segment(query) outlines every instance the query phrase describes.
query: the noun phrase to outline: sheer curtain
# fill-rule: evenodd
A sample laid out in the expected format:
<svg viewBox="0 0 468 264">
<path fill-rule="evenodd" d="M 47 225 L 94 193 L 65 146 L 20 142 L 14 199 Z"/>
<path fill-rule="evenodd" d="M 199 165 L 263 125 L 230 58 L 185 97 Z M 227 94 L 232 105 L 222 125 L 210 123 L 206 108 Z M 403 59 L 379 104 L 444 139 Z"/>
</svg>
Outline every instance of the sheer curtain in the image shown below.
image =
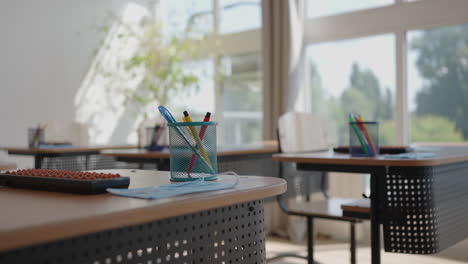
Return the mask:
<svg viewBox="0 0 468 264">
<path fill-rule="evenodd" d="M 304 28 L 303 24 L 304 12 L 304 0 L 262 0 L 262 6 L 263 24 L 262 41 L 263 53 L 264 117 L 263 130 L 265 139 L 276 139 L 276 131 L 279 116 L 285 112 L 294 110 L 299 111 L 304 110 L 303 93 L 304 88 L 302 84 L 304 55 L 303 40 L 303 36 Z"/>
<path fill-rule="evenodd" d="M 277 130 L 279 117 L 284 113 L 290 111 L 305 111 L 304 100 L 303 69 L 304 55 L 303 40 L 304 26 L 303 22 L 305 13 L 304 0 L 262 0 L 262 13 L 263 25 L 262 37 L 263 59 L 263 87 L 264 95 L 263 100 L 264 112 L 263 127 L 264 139 L 276 139 Z M 300 228 L 298 225 L 291 224 L 294 222 L 281 211 L 275 202 L 266 203 L 265 210 L 266 232 L 295 237 L 290 231 Z"/>
<path fill-rule="evenodd" d="M 305 84 L 304 68 L 305 56 L 303 38 L 304 34 L 305 0 L 262 0 L 263 27 L 262 37 L 263 57 L 263 73 L 264 109 L 263 131 L 265 139 L 276 139 L 278 120 L 283 113 L 290 111 L 306 111 L 304 98 Z M 267 232 L 287 236 L 293 240 L 302 240 L 305 229 L 305 219 L 292 216 L 287 217 L 280 209 L 275 202 L 270 202 L 265 205 L 265 220 Z M 354 177 L 334 174 L 329 177 L 330 194 L 348 198 L 359 198 L 362 191 L 361 182 Z M 316 220 L 316 230 L 328 234 L 337 239 L 347 239 L 349 226 L 347 224 Z M 363 232 L 358 227 L 357 236 L 362 237 Z M 286 173 L 296 173 L 291 170 Z M 311 197 L 314 199 L 323 197 Z M 295 202 L 290 198 L 289 202 Z"/>
</svg>

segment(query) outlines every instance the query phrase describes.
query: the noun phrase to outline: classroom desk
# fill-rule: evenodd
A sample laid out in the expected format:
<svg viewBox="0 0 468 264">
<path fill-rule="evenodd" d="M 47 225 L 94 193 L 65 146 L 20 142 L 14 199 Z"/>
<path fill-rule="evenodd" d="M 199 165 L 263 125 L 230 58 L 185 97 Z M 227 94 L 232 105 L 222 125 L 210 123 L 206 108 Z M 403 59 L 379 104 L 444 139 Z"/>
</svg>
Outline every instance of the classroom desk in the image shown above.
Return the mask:
<svg viewBox="0 0 468 264">
<path fill-rule="evenodd" d="M 265 241 L 262 199 L 284 193 L 287 185 L 284 180 L 272 177 L 240 176 L 239 185 L 231 189 L 191 194 L 156 200 L 148 200 L 115 196 L 110 194 L 90 195 L 79 195 L 7 188 L 1 188 L 0 193 L 0 263 L 196 263 L 265 263 Z M 105 172 L 118 173 L 131 178 L 130 188 L 144 187 L 169 183 L 169 173 L 157 171 L 127 170 L 101 170 Z M 233 182 L 232 176 L 223 175 L 218 178 L 222 182 Z"/>
<path fill-rule="evenodd" d="M 0 161 L 0 171 L 9 170 L 13 170 L 17 168 L 15 167 L 17 167 L 15 163 L 4 162 Z"/>
<path fill-rule="evenodd" d="M 23 147 L 4 147 L 0 148 L 0 150 L 5 150 L 9 155 L 13 155 L 34 156 L 34 168 L 43 168 L 43 164 L 45 159 L 52 159 L 70 157 L 84 157 L 84 169 L 90 168 L 89 167 L 90 156 L 100 154 L 101 151 L 108 149 L 126 149 L 135 148 L 135 146 L 91 146 L 87 147 L 74 147 L 64 148 L 50 149 L 46 149 Z M 73 169 L 73 164 L 66 166 L 62 169 Z M 73 161 L 68 163 L 76 163 L 76 161 Z M 59 161 L 65 163 L 67 162 Z"/>
<path fill-rule="evenodd" d="M 236 146 L 218 146 L 218 171 L 234 171 L 239 174 L 276 176 L 271 159 L 272 154 L 278 153 L 278 145 L 276 141 L 267 141 L 256 144 L 252 144 Z M 170 157 L 168 148 L 163 151 L 147 151 L 143 149 L 116 149 L 114 150 L 106 150 L 101 152 L 101 155 L 114 157 L 118 161 L 133 163 L 139 163 L 141 167 L 143 163 L 148 163 L 157 164 L 159 170 L 169 170 L 170 168 L 169 159 Z"/>
<path fill-rule="evenodd" d="M 335 154 L 331 152 L 292 154 L 279 154 L 272 156 L 275 161 L 296 163 L 298 170 L 361 173 L 367 173 L 371 175 L 371 229 L 372 264 L 380 263 L 380 225 L 383 225 L 385 251 L 402 253 L 419 254 L 434 254 L 468 237 L 468 210 L 466 206 L 468 200 L 468 147 L 424 147 L 424 150 L 437 154 L 437 157 L 420 159 L 389 159 L 382 156 L 374 158 L 365 158 L 351 157 L 346 154 Z"/>
</svg>

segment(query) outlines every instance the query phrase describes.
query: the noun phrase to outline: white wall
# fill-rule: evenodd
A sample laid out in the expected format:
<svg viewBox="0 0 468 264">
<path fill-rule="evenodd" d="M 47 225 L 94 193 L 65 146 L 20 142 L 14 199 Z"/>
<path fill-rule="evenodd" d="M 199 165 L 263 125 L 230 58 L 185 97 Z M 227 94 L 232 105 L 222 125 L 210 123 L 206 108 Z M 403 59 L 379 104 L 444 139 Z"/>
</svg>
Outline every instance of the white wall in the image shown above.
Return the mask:
<svg viewBox="0 0 468 264">
<path fill-rule="evenodd" d="M 38 122 L 55 119 L 64 120 L 76 120 L 81 119 L 77 116 L 78 106 L 76 100 L 77 94 L 92 64 L 94 53 L 107 35 L 98 28 L 110 22 L 108 12 L 122 13 L 129 4 L 143 5 L 148 1 L 112 0 L 5 0 L 0 3 L 0 146 L 25 146 L 27 139 L 26 128 L 36 126 Z M 129 136 L 133 131 L 133 121 L 131 113 L 126 112 L 115 119 L 112 135 L 95 142 L 91 137 L 91 143 L 105 143 L 120 144 L 133 140 Z M 15 156 L 8 156 L 0 150 L 0 160 L 15 161 L 21 166 L 32 166 L 32 159 Z M 92 123 L 91 117 L 85 122 Z M 94 115 L 99 116 L 98 110 Z"/>
</svg>

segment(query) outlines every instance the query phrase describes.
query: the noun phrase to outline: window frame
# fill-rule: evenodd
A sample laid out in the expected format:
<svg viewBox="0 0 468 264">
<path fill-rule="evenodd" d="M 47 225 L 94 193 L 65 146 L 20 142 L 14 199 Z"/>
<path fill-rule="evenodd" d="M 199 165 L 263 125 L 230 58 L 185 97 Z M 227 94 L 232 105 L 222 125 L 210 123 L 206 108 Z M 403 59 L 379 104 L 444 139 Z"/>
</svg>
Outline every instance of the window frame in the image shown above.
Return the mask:
<svg viewBox="0 0 468 264">
<path fill-rule="evenodd" d="M 220 18 L 222 11 L 222 5 L 223 0 L 212 0 L 213 9 L 209 12 L 204 11 L 204 15 L 212 13 L 213 19 L 213 31 L 204 37 L 201 51 L 202 57 L 212 55 L 213 67 L 213 72 L 216 73 L 218 68 L 220 68 L 222 64 L 222 58 L 227 57 L 253 53 L 260 53 L 262 48 L 261 41 L 263 25 L 261 23 L 260 28 L 251 29 L 238 32 L 226 33 L 220 33 Z M 222 118 L 224 112 L 222 104 L 222 84 L 220 78 L 215 73 L 215 77 L 213 81 L 215 102 L 215 112 L 221 114 L 218 118 Z M 250 1 L 240 1 L 239 5 L 245 4 Z M 191 17 L 200 15 L 201 14 L 195 13 Z M 261 11 L 262 5 L 260 0 L 259 5 Z M 230 4 L 231 8 L 236 4 Z M 194 39 L 193 41 L 198 41 Z"/>
<path fill-rule="evenodd" d="M 395 34 L 395 42 L 396 84 L 395 91 L 395 125 L 396 145 L 408 145 L 410 141 L 408 102 L 407 71 L 407 42 L 406 35 L 408 31 L 450 26 L 468 23 L 468 0 L 422 0 L 411 2 L 396 0 L 393 4 L 372 8 L 320 17 L 306 18 L 304 22 L 304 46 L 337 41 L 387 34 Z M 310 101 L 305 104 L 310 106 Z M 305 3 L 310 4 L 311 0 Z"/>
</svg>

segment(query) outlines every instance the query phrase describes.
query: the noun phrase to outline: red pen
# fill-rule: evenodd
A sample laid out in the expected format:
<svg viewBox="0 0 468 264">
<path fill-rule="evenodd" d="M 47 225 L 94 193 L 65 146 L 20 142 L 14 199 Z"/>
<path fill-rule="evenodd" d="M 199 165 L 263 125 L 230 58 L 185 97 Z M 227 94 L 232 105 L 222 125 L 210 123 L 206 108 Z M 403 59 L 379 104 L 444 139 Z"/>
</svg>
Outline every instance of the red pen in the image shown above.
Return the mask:
<svg viewBox="0 0 468 264">
<path fill-rule="evenodd" d="M 192 154 L 191 158 L 187 172 L 189 177 L 195 163 L 196 158 L 195 154 Z M 206 131 L 207 126 L 202 126 L 200 130 L 199 135 L 200 140 L 203 140 L 204 135 Z M 207 112 L 203 120 L 203 122 L 208 122 L 210 121 L 211 113 L 209 112 Z"/>
<path fill-rule="evenodd" d="M 370 149 L 369 149 L 372 153 L 369 154 L 375 155 L 377 154 L 376 149 L 373 143 L 372 139 L 368 133 L 367 129 L 361 116 L 357 117 L 355 117 L 355 121 L 362 133 L 364 137 L 367 142 Z"/>
</svg>

